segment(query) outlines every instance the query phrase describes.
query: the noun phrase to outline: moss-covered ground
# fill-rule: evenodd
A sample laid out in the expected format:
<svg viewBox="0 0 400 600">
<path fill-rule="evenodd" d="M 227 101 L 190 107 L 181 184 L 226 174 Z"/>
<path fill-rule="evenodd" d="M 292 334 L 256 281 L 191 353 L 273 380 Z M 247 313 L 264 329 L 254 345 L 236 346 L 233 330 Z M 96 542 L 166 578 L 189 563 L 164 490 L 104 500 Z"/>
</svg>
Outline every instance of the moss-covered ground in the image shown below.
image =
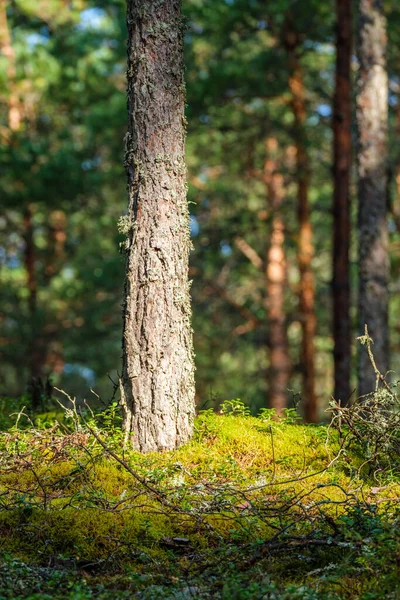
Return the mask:
<svg viewBox="0 0 400 600">
<path fill-rule="evenodd" d="M 399 599 L 400 539 L 398 499 L 400 484 L 394 473 L 379 474 L 364 463 L 364 456 L 332 427 L 299 424 L 290 412 L 288 418 L 275 421 L 267 411 L 260 417 L 248 416 L 236 406 L 230 415 L 217 415 L 207 410 L 196 418 L 194 440 L 174 452 L 144 455 L 124 449 L 122 435 L 109 413 L 80 420 L 73 412 L 57 422 L 54 415 L 43 416 L 34 424 L 23 429 L 24 417 L 0 435 L 0 598 L 116 598 L 327 599 Z"/>
</svg>

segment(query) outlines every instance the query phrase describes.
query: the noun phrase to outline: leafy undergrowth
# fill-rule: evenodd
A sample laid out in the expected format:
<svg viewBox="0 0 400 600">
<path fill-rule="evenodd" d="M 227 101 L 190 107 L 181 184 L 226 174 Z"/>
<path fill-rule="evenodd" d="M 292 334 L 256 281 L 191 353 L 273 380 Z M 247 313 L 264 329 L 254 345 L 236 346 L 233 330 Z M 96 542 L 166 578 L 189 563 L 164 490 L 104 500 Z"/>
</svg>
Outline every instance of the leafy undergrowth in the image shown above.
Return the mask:
<svg viewBox="0 0 400 600">
<path fill-rule="evenodd" d="M 173 452 L 146 455 L 124 450 L 115 407 L 97 417 L 89 414 L 83 420 L 71 409 L 60 424 L 43 417 L 24 430 L 21 421 L 0 436 L 0 598 L 132 598 L 313 599 L 317 600 L 399 598 L 400 533 L 398 528 L 400 487 L 397 476 L 370 470 L 358 448 L 332 427 L 300 425 L 291 411 L 286 419 L 274 420 L 272 412 L 265 411 L 259 418 L 248 416 L 236 401 L 225 406 L 225 416 L 206 411 L 196 418 L 194 441 Z"/>
</svg>

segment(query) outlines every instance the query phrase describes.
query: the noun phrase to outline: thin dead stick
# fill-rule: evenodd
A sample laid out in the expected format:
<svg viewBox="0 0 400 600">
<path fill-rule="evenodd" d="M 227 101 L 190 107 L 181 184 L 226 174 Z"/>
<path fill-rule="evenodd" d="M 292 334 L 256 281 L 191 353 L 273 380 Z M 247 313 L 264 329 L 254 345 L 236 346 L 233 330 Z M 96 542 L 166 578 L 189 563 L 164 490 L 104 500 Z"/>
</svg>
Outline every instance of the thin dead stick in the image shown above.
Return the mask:
<svg viewBox="0 0 400 600">
<path fill-rule="evenodd" d="M 147 481 L 131 468 L 128 463 L 119 457 L 116 453 L 112 451 L 87 422 L 84 418 L 80 410 L 80 415 L 86 427 L 97 441 L 109 455 L 113 458 L 144 487 L 155 496 L 157 500 L 161 502 L 165 506 L 177 512 L 186 512 L 172 504 L 167 500 L 164 493 L 150 485 Z"/>
<path fill-rule="evenodd" d="M 379 383 L 381 381 L 385 388 L 393 398 L 395 395 L 387 382 L 385 378 L 379 370 L 376 364 L 371 347 L 371 343 L 373 343 L 373 339 L 369 336 L 367 323 L 366 325 L 365 323 L 364 336 L 356 337 L 362 344 L 366 346 L 369 359 L 374 370 L 376 378 L 376 383 L 375 392 L 378 391 Z"/>
</svg>

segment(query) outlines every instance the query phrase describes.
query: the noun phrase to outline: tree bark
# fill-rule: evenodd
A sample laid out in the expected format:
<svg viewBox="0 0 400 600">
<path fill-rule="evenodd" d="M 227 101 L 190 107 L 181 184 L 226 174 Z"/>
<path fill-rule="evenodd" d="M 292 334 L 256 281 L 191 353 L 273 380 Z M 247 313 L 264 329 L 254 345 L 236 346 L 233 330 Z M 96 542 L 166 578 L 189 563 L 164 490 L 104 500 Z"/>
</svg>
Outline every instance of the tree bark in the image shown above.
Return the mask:
<svg viewBox="0 0 400 600">
<path fill-rule="evenodd" d="M 7 16 L 7 4 L 6 0 L 0 0 L 0 53 L 8 59 L 6 75 L 7 75 L 8 91 L 8 126 L 11 131 L 15 131 L 20 128 L 21 120 L 21 116 L 18 96 L 15 85 L 16 75 L 15 54 L 11 39 Z"/>
<path fill-rule="evenodd" d="M 386 51 L 387 39 L 383 0 L 359 0 L 358 45 L 359 71 L 357 101 L 358 147 L 359 255 L 359 319 L 360 335 L 364 334 L 364 325 L 368 324 L 369 334 L 374 341 L 373 350 L 377 366 L 384 375 L 389 368 L 388 300 L 389 266 L 387 217 L 387 131 L 388 109 L 388 79 L 386 67 Z M 361 395 L 372 392 L 375 388 L 375 375 L 364 348 L 360 349 L 359 356 L 358 373 L 359 391 Z"/>
<path fill-rule="evenodd" d="M 190 248 L 189 218 L 186 194 L 184 91 L 183 32 L 181 17 L 181 2 L 177 0 L 127 0 L 128 51 L 128 127 L 125 163 L 128 178 L 129 214 L 121 219 L 120 228 L 127 235 L 126 248 L 127 256 L 124 306 L 123 361 L 121 392 L 126 437 L 142 452 L 173 449 L 191 437 L 194 412 L 194 369 L 192 341 L 190 294 L 188 276 L 188 260 Z"/>
<path fill-rule="evenodd" d="M 277 415 L 281 414 L 286 407 L 291 364 L 289 353 L 286 318 L 284 302 L 287 283 L 287 264 L 284 246 L 285 234 L 285 228 L 281 212 L 282 203 L 284 198 L 284 188 L 283 175 L 279 172 L 277 161 L 273 158 L 277 150 L 277 140 L 269 138 L 266 143 L 266 150 L 267 156 L 264 166 L 264 179 L 266 183 L 268 202 L 272 217 L 270 241 L 266 256 L 266 298 L 269 332 L 268 337 L 269 363 L 268 377 L 269 407 L 276 409 Z"/>
<path fill-rule="evenodd" d="M 36 250 L 34 236 L 33 216 L 31 207 L 28 205 L 25 210 L 23 219 L 24 233 L 24 263 L 27 281 L 28 295 L 29 337 L 27 345 L 27 365 L 29 365 L 29 374 L 28 389 L 31 396 L 32 406 L 35 408 L 39 406 L 42 400 L 43 385 L 42 381 L 44 364 L 46 359 L 46 346 L 38 320 L 37 303 L 37 295 L 38 289 L 36 263 Z"/>
<path fill-rule="evenodd" d="M 333 306 L 334 371 L 335 388 L 334 397 L 344 405 L 348 402 L 350 395 L 351 351 L 350 292 L 349 267 L 350 229 L 350 186 L 351 164 L 351 74 L 352 30 L 352 3 L 348 0 L 336 0 L 337 26 L 335 88 L 333 107 L 333 163 L 334 183 L 333 206 L 333 277 L 332 284 Z"/>
<path fill-rule="evenodd" d="M 306 145 L 305 128 L 306 113 L 305 96 L 305 88 L 301 63 L 298 54 L 298 50 L 300 43 L 300 37 L 289 17 L 286 23 L 286 29 L 284 39 L 289 61 L 289 86 L 292 96 L 292 108 L 294 119 L 294 128 L 296 155 L 298 223 L 299 227 L 297 257 L 300 278 L 299 289 L 299 309 L 302 332 L 301 355 L 300 359 L 303 372 L 304 390 L 304 417 L 307 422 L 316 422 L 318 418 L 318 401 L 315 389 L 315 344 L 314 340 L 316 332 L 315 297 L 315 287 L 312 263 L 314 251 L 312 226 L 310 216 L 310 207 L 308 194 L 310 181 L 310 163 Z"/>
</svg>

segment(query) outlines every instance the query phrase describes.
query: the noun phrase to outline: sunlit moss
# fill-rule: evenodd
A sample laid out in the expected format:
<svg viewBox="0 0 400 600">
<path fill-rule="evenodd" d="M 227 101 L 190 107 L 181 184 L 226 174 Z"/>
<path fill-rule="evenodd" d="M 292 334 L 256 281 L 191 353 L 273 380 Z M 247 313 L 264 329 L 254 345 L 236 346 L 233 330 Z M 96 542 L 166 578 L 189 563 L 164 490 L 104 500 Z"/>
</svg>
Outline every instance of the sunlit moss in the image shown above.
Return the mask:
<svg viewBox="0 0 400 600">
<path fill-rule="evenodd" d="M 15 432 L 2 442 L 2 453 L 11 466 L 0 474 L 0 490 L 4 504 L 10 509 L 0 513 L 0 548 L 31 562 L 42 563 L 49 556 L 64 556 L 72 560 L 109 561 L 121 565 L 133 561 L 139 569 L 142 562 L 178 560 L 171 558 L 171 540 L 183 538 L 190 547 L 206 553 L 223 544 L 252 544 L 259 540 L 271 538 L 279 527 L 291 520 L 290 530 L 293 535 L 307 535 L 319 518 L 321 531 L 331 534 L 330 525 L 321 515 L 338 520 L 352 506 L 364 500 L 384 504 L 400 495 L 399 485 L 395 481 L 382 488 L 357 476 L 360 459 L 341 452 L 338 434 L 324 426 L 308 426 L 246 416 L 222 416 L 207 412 L 196 419 L 194 440 L 175 451 L 144 455 L 131 451 L 124 451 L 108 431 L 99 434 L 149 486 L 150 490 L 99 446 L 95 439 L 81 432 L 64 436 L 60 433 Z M 282 507 L 282 515 L 270 511 L 271 506 Z M 186 560 L 184 551 L 181 557 L 178 551 L 179 562 Z"/>
</svg>

